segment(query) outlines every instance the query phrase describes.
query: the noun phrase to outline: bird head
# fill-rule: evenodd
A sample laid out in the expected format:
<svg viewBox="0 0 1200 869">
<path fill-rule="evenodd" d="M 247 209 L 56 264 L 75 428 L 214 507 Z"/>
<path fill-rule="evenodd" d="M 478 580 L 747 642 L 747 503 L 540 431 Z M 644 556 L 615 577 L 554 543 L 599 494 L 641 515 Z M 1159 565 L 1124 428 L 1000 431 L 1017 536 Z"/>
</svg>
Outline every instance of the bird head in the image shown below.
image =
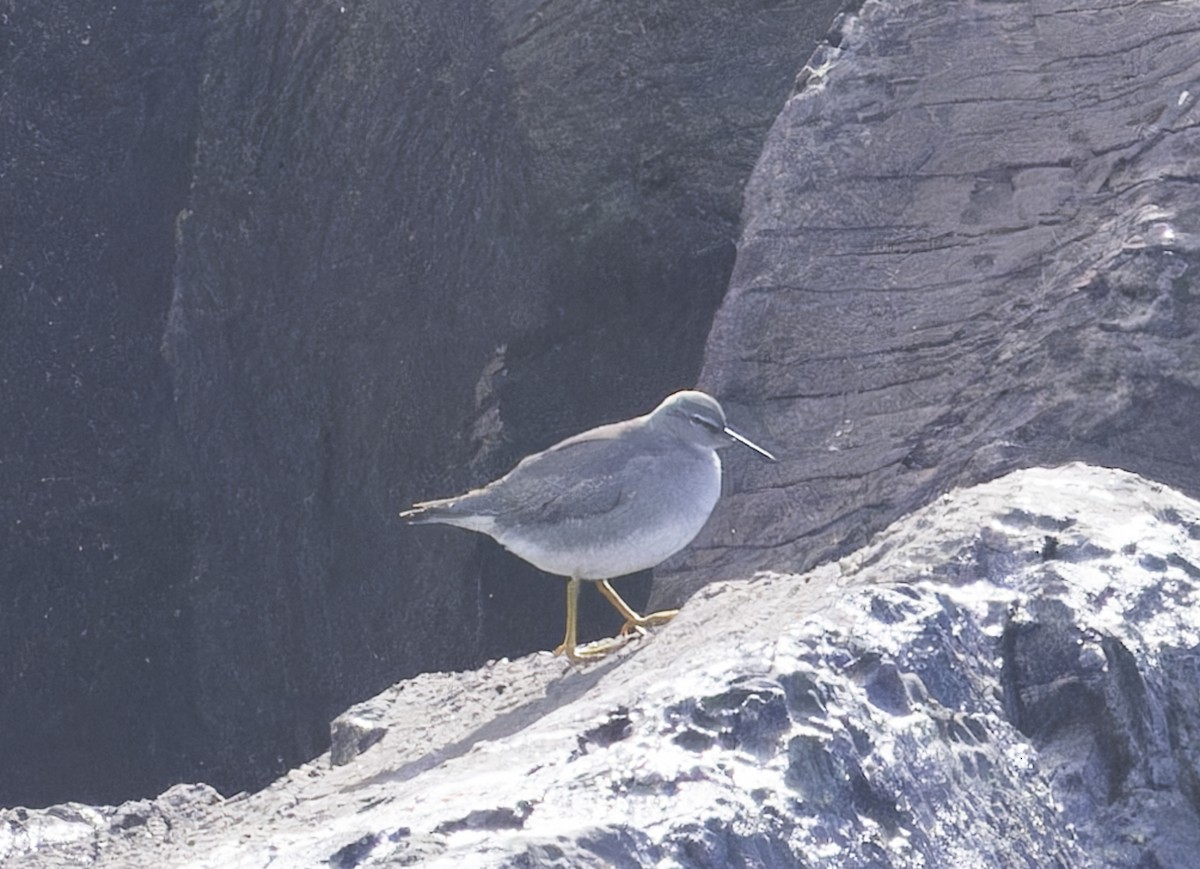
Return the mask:
<svg viewBox="0 0 1200 869">
<path fill-rule="evenodd" d="M 684 390 L 673 394 L 667 398 L 650 414 L 649 423 L 654 426 L 660 426 L 690 443 L 713 449 L 720 449 L 735 443 L 741 443 L 771 461 L 776 461 L 774 456 L 728 426 L 724 412 L 717 400 L 703 392 L 692 390 Z"/>
</svg>

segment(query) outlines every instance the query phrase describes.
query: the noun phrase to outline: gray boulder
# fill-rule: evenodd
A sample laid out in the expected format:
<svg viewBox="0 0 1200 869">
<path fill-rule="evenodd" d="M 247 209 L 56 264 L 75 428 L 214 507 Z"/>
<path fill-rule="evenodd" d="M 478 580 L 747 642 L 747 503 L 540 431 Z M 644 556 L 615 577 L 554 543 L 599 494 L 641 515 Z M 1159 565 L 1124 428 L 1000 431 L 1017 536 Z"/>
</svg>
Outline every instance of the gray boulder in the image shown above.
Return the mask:
<svg viewBox="0 0 1200 869">
<path fill-rule="evenodd" d="M 905 0 L 870 0 L 809 63 L 769 135 L 748 186 L 736 267 L 709 339 L 700 385 L 715 394 L 743 397 L 730 413 L 758 417 L 757 437 L 784 453 L 778 466 L 739 465 L 733 487 L 690 554 L 656 576 L 655 608 L 681 599 L 705 582 L 787 564 L 799 570 L 855 550 L 884 526 L 951 487 L 983 480 L 1017 467 L 1079 459 L 1121 467 L 1200 495 L 1196 432 L 1200 419 L 1200 203 L 1195 182 L 1200 173 L 1200 59 L 1195 40 L 1200 14 L 1194 4 L 1083 2 L 953 4 Z"/>
<path fill-rule="evenodd" d="M 1200 777 L 1200 503 L 1124 471 L 1072 465 L 1016 472 L 996 481 L 951 493 L 890 527 L 856 556 L 803 574 L 764 573 L 747 580 L 711 585 L 691 600 L 676 620 L 598 664 L 574 669 L 544 653 L 490 663 L 476 672 L 420 675 L 347 712 L 339 722 L 368 720 L 380 734 L 368 745 L 336 721 L 334 752 L 301 767 L 257 794 L 219 801 L 206 788 L 176 789 L 155 800 L 106 809 L 71 807 L 4 815 L 0 857 L 16 867 L 95 866 L 762 866 L 767 867 L 1194 866 L 1200 837 L 1195 785 Z"/>
</svg>

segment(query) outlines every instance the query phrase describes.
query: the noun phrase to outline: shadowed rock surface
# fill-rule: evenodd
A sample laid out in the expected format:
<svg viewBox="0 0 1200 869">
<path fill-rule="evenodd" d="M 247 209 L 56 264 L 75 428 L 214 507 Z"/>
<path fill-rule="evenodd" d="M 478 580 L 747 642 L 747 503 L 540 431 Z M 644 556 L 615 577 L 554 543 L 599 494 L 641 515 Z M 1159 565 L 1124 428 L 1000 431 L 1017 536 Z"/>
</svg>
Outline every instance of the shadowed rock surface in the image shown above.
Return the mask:
<svg viewBox="0 0 1200 869">
<path fill-rule="evenodd" d="M 1017 467 L 1075 458 L 1124 467 L 1200 495 L 1200 340 L 1200 107 L 1200 9 L 1193 3 L 1102 0 L 963 4 L 881 0 L 844 19 L 838 36 L 814 56 L 770 134 L 747 190 L 736 268 L 709 340 L 700 386 L 715 395 L 743 397 L 761 424 L 750 432 L 783 453 L 779 466 L 745 468 L 674 578 L 659 570 L 652 606 L 669 605 L 712 578 L 733 578 L 755 567 L 802 569 L 860 546 L 874 532 L 952 485 L 968 484 Z"/>
<path fill-rule="evenodd" d="M 544 653 L 490 663 L 476 672 L 420 675 L 347 712 L 334 725 L 338 766 L 326 755 L 295 770 L 259 794 L 224 800 L 204 786 L 178 786 L 156 800 L 100 809 L 77 805 L 2 814 L 0 859 L 23 869 L 76 865 L 148 867 L 385 866 L 671 866 L 858 867 L 967 866 L 1191 867 L 1200 842 L 1195 785 L 1200 775 L 1200 502 L 1125 472 L 1070 464 L 1024 471 L 946 496 L 892 526 L 855 557 L 800 575 L 763 574 L 749 581 L 714 584 L 693 598 L 675 621 L 597 665 L 573 669 Z M 359 745 L 364 721 L 377 737 Z"/>
<path fill-rule="evenodd" d="M 96 4 L 0 2 L 0 397 L 0 754 L 0 805 L 70 799 L 109 800 L 157 792 L 169 781 L 166 770 L 197 769 L 190 750 L 195 744 L 192 668 L 197 662 L 185 612 L 195 522 L 183 468 L 160 462 L 170 415 L 170 374 L 160 354 L 175 258 L 174 220 L 187 201 L 198 108 L 195 85 L 202 63 L 203 19 L 197 2 Z"/>
<path fill-rule="evenodd" d="M 641 412 L 695 379 L 707 330 L 732 268 L 741 190 L 797 70 L 828 27 L 841 0 L 746 5 L 680 0 L 563 3 L 377 0 L 302 4 L 247 0 L 165 4 L 135 0 L 112 7 L 54 1 L 0 4 L 0 373 L 6 420 L 0 438 L 0 804 L 118 800 L 198 776 L 228 791 L 257 786 L 326 748 L 328 719 L 404 675 L 553 646 L 561 629 L 561 586 L 468 535 L 402 529 L 394 514 L 418 498 L 452 494 L 504 472 L 520 457 L 591 425 Z M 586 599 L 582 629 L 594 636 L 615 630 L 607 605 Z"/>
<path fill-rule="evenodd" d="M 407 534 L 391 517 L 414 499 L 452 494 L 503 472 L 522 455 L 593 424 L 642 412 L 696 375 L 711 313 L 719 306 L 699 377 L 749 435 L 786 458 L 775 470 L 732 461 L 725 498 L 698 545 L 664 573 L 653 605 L 684 598 L 708 580 L 800 571 L 853 548 L 942 491 L 1017 467 L 1075 457 L 1125 466 L 1196 495 L 1197 107 L 1199 13 L 1194 3 L 942 3 L 870 0 L 817 52 L 769 134 L 795 73 L 840 4 L 602 3 L 281 4 L 225 0 L 203 6 L 132 3 L 88 17 L 68 3 L 8 5 L 4 56 L 4 213 L 0 371 L 12 425 L 2 427 L 4 598 L 0 611 L 0 802 L 115 801 L 185 779 L 250 789 L 325 747 L 328 719 L 401 676 L 554 645 L 561 623 L 559 587 L 486 544 L 453 531 Z M 1037 668 L 1089 633 L 1054 610 L 1009 633 L 1015 672 L 1032 687 L 1002 711 L 1050 768 L 1081 738 L 1075 708 L 1111 708 L 1106 734 L 1138 730 L 1124 677 L 1063 691 Z M 838 844 L 843 815 L 871 833 L 919 829 L 934 854 L 944 815 L 888 806 L 888 790 L 843 754 L 823 755 L 800 742 L 783 792 L 830 809 L 806 828 Z M 544 863 L 695 848 L 696 860 L 783 859 L 795 838 L 787 825 L 726 836 L 721 820 L 658 837 L 603 822 L 582 846 L 535 842 Z M 525 794 L 510 804 L 449 812 L 413 835 L 416 855 L 454 854 L 485 828 L 542 836 Z M 235 823 L 232 806 L 206 788 L 184 788 L 117 821 L 131 836 L 215 825 L 207 803 Z M 1144 779 L 1129 757 L 1067 773 L 1088 796 Z M 365 860 L 400 827 L 355 829 L 337 826 L 340 863 Z M 388 745 L 368 716 L 340 726 L 339 757 Z M 534 703 L 559 666 L 539 659 L 540 677 L 506 679 L 505 694 Z M 1198 704 L 1175 685 L 1173 720 L 1186 756 Z M 569 697 L 643 659 L 641 655 L 564 678 Z M 114 823 L 110 811 L 65 807 L 37 819 L 83 813 L 61 835 Z M 615 706 L 566 726 L 620 734 Z M 753 787 L 731 800 L 730 817 L 765 814 Z M 1014 802 L 1035 833 L 1056 807 Z M 504 708 L 488 733 L 516 734 L 527 719 Z M 733 266 L 740 189 L 756 157 Z M 1106 667 L 1131 673 L 1121 648 L 1100 646 Z M 476 745 L 467 729 L 442 743 L 454 757 Z M 1131 847 L 1148 836 L 1106 808 Z M 1174 802 L 1134 818 L 1192 817 Z M 419 754 L 403 775 L 437 767 L 443 755 Z M 1088 839 L 1054 841 L 1065 864 Z M 1173 663 L 1186 671 L 1195 641 L 1181 641 Z M 1021 765 L 1006 756 L 998 781 L 1006 787 Z M 616 793 L 640 792 L 640 779 L 617 776 Z M 746 700 L 778 723 L 776 701 Z M 614 630 L 602 604 L 593 635 Z M 444 696 L 458 677 L 427 676 Z M 1148 561 L 1185 572 L 1195 559 Z M 876 695 L 900 701 L 886 675 Z"/>
</svg>

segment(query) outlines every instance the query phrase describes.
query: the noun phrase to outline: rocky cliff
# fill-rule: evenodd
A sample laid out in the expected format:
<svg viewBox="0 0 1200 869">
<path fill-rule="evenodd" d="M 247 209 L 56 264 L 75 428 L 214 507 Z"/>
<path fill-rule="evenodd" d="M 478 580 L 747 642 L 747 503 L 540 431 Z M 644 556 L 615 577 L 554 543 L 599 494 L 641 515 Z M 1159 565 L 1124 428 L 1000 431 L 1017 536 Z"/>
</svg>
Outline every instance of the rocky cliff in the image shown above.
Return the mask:
<svg viewBox="0 0 1200 869">
<path fill-rule="evenodd" d="M 258 793 L 225 800 L 205 786 L 178 786 L 158 798 L 105 809 L 70 805 L 42 811 L 7 811 L 0 831 L 0 858 L 15 867 L 557 866 L 961 867 L 966 866 L 1191 867 L 1200 839 L 1200 502 L 1125 472 L 1071 465 L 1017 472 L 991 483 L 953 492 L 896 523 L 854 557 L 801 574 L 764 573 L 743 581 L 712 584 L 691 600 L 676 620 L 600 663 L 575 668 L 545 653 L 489 663 L 475 672 L 427 674 L 401 683 L 335 720 L 333 750 Z"/>
<path fill-rule="evenodd" d="M 562 622 L 554 581 L 451 529 L 414 534 L 389 517 L 418 497 L 449 495 L 584 427 L 650 408 L 667 391 L 699 380 L 754 438 L 785 460 L 773 469 L 732 461 L 725 497 L 697 546 L 658 572 L 653 603 L 682 601 L 715 580 L 745 583 L 756 572 L 807 576 L 955 487 L 969 486 L 1015 469 L 1084 458 L 1196 495 L 1199 10 L 1190 2 L 863 3 L 532 2 L 128 4 L 83 12 L 68 3 L 23 5 L 5 12 L 1 378 L 13 424 L 1 427 L 0 804 L 44 805 L 153 795 L 178 780 L 254 791 L 328 746 L 328 721 L 352 703 L 425 670 L 469 672 L 486 660 L 551 647 Z M 793 771 L 780 773 L 787 795 L 807 807 L 735 840 L 750 802 L 734 802 L 712 832 L 577 837 L 561 859 L 868 859 L 868 844 L 944 857 L 950 835 L 968 823 L 931 808 L 901 803 L 902 780 L 873 779 L 857 730 L 848 747 L 804 742 L 855 697 L 831 639 L 815 699 L 785 686 L 781 701 L 769 688 L 684 690 L 634 716 L 631 696 L 558 734 L 601 729 L 619 756 L 628 731 L 701 755 L 713 747 Z M 1055 806 L 1034 811 L 1044 769 L 1067 750 L 1080 703 L 1095 711 L 1123 690 L 1104 674 L 1143 648 L 1113 627 L 1074 693 L 1035 673 L 1041 657 L 1088 635 L 1085 620 L 1004 640 L 1013 644 L 1003 728 L 983 734 L 1028 762 L 1029 791 L 991 810 L 1021 822 L 1013 845 L 1068 864 L 1117 840 L 1040 838 Z M 326 849 L 340 860 L 388 859 L 388 837 L 424 860 L 502 833 L 520 850 L 546 831 L 523 794 L 512 806 L 335 830 L 302 858 Z M 1132 848 L 1155 837 L 1129 818 L 1190 817 L 1185 802 L 1198 788 L 1182 760 L 1166 782 L 1144 772 L 1132 747 L 1099 767 L 1061 767 Z M 171 790 L 163 800 L 12 817 L 17 841 L 116 826 L 158 842 L 162 828 L 237 826 L 240 807 L 208 790 Z M 496 737 L 524 732 L 528 720 L 506 697 L 536 699 L 551 679 L 569 697 L 594 690 L 651 649 L 570 675 L 539 660 L 539 677 L 508 670 L 495 702 L 473 720 Z M 1107 728 L 1187 749 L 1189 708 L 1182 688 L 1167 731 L 1114 710 Z M 891 690 L 895 711 L 933 702 L 990 720 L 995 708 L 946 686 Z M 781 741 L 747 748 L 720 735 L 744 715 L 775 720 Z M 469 730 L 416 752 L 400 779 L 476 747 Z M 1194 559 L 1155 554 L 1179 585 L 1155 594 L 1165 613 L 1185 606 Z M 463 697 L 464 710 L 491 672 L 421 677 L 409 684 Z M 1121 788 L 1164 793 L 1163 815 L 1126 802 Z M 316 766 L 290 775 L 352 785 L 355 771 Z M 998 788 L 1018 787 L 1019 758 L 994 767 Z M 343 737 L 368 743 L 376 730 L 344 720 Z M 1153 839 L 1165 866 L 1185 839 Z M 607 613 L 585 614 L 593 636 L 614 628 Z M 753 797 L 759 816 L 793 809 Z M 929 643 L 954 643 L 955 617 Z M 641 793 L 636 774 L 615 793 Z"/>
<path fill-rule="evenodd" d="M 0 141 L 0 376 L 6 415 L 0 441 L 0 804 L 119 800 L 199 777 L 229 792 L 259 785 L 326 748 L 329 718 L 404 676 L 553 646 L 562 614 L 552 582 L 478 538 L 403 529 L 394 514 L 418 498 L 451 494 L 499 475 L 523 455 L 591 425 L 640 413 L 697 377 L 706 335 L 733 265 L 742 190 L 795 74 L 831 23 L 841 0 L 733 8 L 723 2 L 325 2 L 246 0 L 171 3 L 132 0 L 110 9 L 65 2 L 0 4 Z M 586 600 L 582 628 L 594 637 L 614 629 L 611 611 Z"/>
<path fill-rule="evenodd" d="M 1200 417 L 1200 190 L 1200 57 L 1195 50 L 1200 14 L 1194 3 L 1022 2 L 955 4 L 883 0 L 865 3 L 812 58 L 770 133 L 748 187 L 736 268 L 710 336 L 700 383 L 718 395 L 747 395 L 764 441 L 783 445 L 784 461 L 774 468 L 748 468 L 684 564 L 685 574 L 656 581 L 657 604 L 752 566 L 809 565 L 853 550 L 883 526 L 953 485 L 969 484 L 1018 467 L 1079 458 L 1129 469 L 1200 494 L 1196 430 Z"/>
</svg>

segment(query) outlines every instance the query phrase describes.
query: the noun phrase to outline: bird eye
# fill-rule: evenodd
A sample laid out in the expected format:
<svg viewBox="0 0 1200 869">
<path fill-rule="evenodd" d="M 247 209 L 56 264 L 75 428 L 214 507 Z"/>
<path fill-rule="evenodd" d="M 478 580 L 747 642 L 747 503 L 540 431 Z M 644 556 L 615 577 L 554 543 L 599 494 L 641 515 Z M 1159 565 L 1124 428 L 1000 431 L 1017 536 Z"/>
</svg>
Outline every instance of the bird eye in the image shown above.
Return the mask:
<svg viewBox="0 0 1200 869">
<path fill-rule="evenodd" d="M 718 425 L 713 421 L 699 414 L 693 414 L 691 417 L 692 421 L 697 423 L 711 430 L 716 431 L 721 430 L 721 426 Z"/>
</svg>

